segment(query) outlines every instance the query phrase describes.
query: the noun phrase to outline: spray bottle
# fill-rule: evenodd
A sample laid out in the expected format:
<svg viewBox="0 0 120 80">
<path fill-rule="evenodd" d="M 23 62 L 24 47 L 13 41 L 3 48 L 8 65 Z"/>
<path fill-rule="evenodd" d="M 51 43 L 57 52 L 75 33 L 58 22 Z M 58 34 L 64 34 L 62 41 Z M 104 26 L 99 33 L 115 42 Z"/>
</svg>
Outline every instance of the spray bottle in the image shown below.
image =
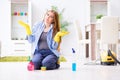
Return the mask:
<svg viewBox="0 0 120 80">
<path fill-rule="evenodd" d="M 72 71 L 76 71 L 76 64 L 75 55 L 75 51 L 72 47 L 72 51 L 73 55 L 72 57 L 73 57 L 72 67 Z"/>
</svg>

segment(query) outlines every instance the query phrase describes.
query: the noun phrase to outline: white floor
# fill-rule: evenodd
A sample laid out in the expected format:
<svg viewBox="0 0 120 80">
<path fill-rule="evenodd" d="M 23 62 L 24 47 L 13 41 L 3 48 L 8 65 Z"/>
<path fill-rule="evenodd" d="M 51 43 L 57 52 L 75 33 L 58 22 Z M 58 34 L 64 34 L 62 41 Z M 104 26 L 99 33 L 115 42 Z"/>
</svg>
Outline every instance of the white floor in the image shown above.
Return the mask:
<svg viewBox="0 0 120 80">
<path fill-rule="evenodd" d="M 39 70 L 33 71 L 28 71 L 26 67 L 28 63 L 26 62 L 0 62 L 0 80 L 120 80 L 120 67 L 119 65 L 115 66 L 110 66 L 94 65 L 84 65 L 84 62 L 77 61 L 77 70 L 73 72 L 71 66 L 72 63 L 68 61 L 68 62 L 61 63 L 61 65 L 60 69 L 56 70 L 43 71 Z"/>
</svg>

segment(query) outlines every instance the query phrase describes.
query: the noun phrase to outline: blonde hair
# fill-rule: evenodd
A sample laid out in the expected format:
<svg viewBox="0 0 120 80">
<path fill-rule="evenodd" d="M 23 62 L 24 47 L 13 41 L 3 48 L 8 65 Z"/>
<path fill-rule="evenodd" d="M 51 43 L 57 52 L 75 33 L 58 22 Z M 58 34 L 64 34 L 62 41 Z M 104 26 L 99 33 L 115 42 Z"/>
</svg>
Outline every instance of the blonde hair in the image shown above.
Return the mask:
<svg viewBox="0 0 120 80">
<path fill-rule="evenodd" d="M 60 31 L 60 27 L 59 16 L 58 12 L 54 10 L 49 10 L 45 13 L 47 14 L 48 12 L 52 12 L 54 14 L 53 21 L 52 25 L 53 23 L 53 38 L 57 32 Z"/>
<path fill-rule="evenodd" d="M 59 15 L 57 11 L 53 10 L 48 10 L 46 14 L 49 12 L 52 12 L 54 15 L 54 19 L 52 20 L 54 20 L 52 24 L 53 24 L 53 31 L 52 35 L 53 39 L 54 37 L 57 33 L 58 32 L 60 31 L 60 26 Z M 58 47 L 59 48 L 60 47 L 61 39 L 60 37 L 60 41 Z"/>
</svg>

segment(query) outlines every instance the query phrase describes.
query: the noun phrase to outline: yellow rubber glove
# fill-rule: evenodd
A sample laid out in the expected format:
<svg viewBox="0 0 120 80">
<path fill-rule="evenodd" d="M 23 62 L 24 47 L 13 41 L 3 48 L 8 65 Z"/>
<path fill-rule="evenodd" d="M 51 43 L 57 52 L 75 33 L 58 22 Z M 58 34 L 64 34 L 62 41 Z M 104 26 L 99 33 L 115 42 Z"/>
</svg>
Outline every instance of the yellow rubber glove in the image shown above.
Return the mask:
<svg viewBox="0 0 120 80">
<path fill-rule="evenodd" d="M 55 43 L 56 42 L 60 42 L 61 38 L 62 37 L 68 34 L 70 32 L 64 31 L 61 31 L 57 32 L 57 33 L 54 38 Z"/>
<path fill-rule="evenodd" d="M 30 26 L 24 22 L 22 21 L 18 21 L 18 23 L 26 29 L 26 33 L 27 35 L 31 35 L 32 33 L 30 29 Z"/>
<path fill-rule="evenodd" d="M 59 59 L 59 63 L 62 62 L 67 62 L 66 58 L 62 55 L 60 55 Z"/>
</svg>

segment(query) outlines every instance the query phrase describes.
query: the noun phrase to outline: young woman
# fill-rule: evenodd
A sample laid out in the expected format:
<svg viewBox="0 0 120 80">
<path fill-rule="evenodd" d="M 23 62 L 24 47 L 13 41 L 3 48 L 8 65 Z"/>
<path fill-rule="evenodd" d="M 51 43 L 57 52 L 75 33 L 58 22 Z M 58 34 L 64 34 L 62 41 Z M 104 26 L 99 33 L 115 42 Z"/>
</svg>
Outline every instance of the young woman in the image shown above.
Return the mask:
<svg viewBox="0 0 120 80">
<path fill-rule="evenodd" d="M 57 12 L 53 10 L 48 10 L 50 11 L 47 11 L 44 17 L 44 20 L 35 24 L 33 27 L 32 32 L 30 29 L 29 25 L 24 23 L 25 22 L 19 21 L 19 25 L 20 24 L 25 27 L 27 34 L 27 38 L 30 43 L 32 43 L 33 56 L 32 61 L 34 65 L 34 69 L 39 71 L 42 66 L 46 67 L 47 70 L 50 70 L 59 68 L 61 66 L 58 64 L 59 54 L 60 56 L 59 50 L 59 46 L 61 41 L 61 37 L 67 34 L 68 34 L 68 32 L 60 31 L 59 18 L 59 16 Z"/>
<path fill-rule="evenodd" d="M 59 16 L 57 12 L 53 10 L 49 10 L 45 15 L 44 20 L 41 22 L 36 23 L 33 27 L 32 34 L 30 35 L 28 35 L 28 41 L 31 43 L 33 43 L 33 51 L 34 55 L 33 56 L 32 61 L 34 65 L 35 70 L 41 70 L 39 69 L 43 66 L 45 66 L 47 70 L 50 70 L 59 68 L 60 65 L 56 62 L 58 62 L 58 59 L 60 54 L 58 50 L 58 49 L 60 42 L 60 41 L 58 42 L 54 41 L 54 36 L 55 38 L 56 33 L 60 31 L 59 18 Z"/>
</svg>

